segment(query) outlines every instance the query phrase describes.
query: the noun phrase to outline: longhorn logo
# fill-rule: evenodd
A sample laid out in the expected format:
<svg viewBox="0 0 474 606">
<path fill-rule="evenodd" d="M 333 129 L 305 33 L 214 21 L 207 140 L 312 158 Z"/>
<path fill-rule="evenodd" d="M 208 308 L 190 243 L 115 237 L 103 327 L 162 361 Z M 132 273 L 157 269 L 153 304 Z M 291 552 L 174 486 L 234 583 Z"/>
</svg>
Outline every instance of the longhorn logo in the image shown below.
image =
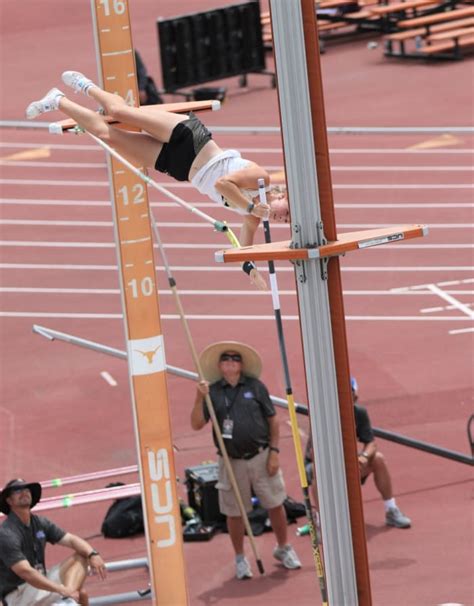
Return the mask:
<svg viewBox="0 0 474 606">
<path fill-rule="evenodd" d="M 147 360 L 150 365 L 153 363 L 153 359 L 156 353 L 161 346 L 162 345 L 158 345 L 154 350 L 148 351 L 134 350 L 137 352 L 143 355 Z"/>
</svg>

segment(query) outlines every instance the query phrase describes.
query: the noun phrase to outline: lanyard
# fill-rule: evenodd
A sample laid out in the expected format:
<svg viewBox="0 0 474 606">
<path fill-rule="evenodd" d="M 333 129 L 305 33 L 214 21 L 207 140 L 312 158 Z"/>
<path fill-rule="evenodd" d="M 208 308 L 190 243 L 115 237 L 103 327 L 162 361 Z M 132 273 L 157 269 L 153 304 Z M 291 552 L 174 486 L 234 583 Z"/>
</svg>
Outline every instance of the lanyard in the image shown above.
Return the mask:
<svg viewBox="0 0 474 606">
<path fill-rule="evenodd" d="M 226 414 L 227 418 L 229 418 L 229 414 L 240 392 L 241 386 L 240 382 L 236 387 L 238 387 L 237 388 L 231 402 L 228 400 L 226 392 L 224 390 L 224 397 L 226 410 Z"/>
</svg>

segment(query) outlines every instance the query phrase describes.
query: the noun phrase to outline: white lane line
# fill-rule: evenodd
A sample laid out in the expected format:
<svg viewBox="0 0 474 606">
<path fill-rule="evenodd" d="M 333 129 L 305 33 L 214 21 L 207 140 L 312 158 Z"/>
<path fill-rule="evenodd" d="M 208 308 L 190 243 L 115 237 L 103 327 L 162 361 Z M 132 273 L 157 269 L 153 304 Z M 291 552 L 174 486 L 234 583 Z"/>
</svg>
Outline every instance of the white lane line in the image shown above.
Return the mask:
<svg viewBox="0 0 474 606">
<path fill-rule="evenodd" d="M 0 179 L 0 184 L 7 185 L 26 185 L 47 186 L 70 187 L 108 187 L 109 183 L 106 181 L 67 180 L 25 179 Z"/>
<path fill-rule="evenodd" d="M 474 278 L 468 278 L 460 280 L 454 280 L 438 282 L 435 284 L 439 287 L 444 286 L 454 286 L 473 283 L 474 282 Z M 398 287 L 391 289 L 394 292 L 415 291 L 428 289 L 430 284 L 419 284 L 417 285 L 408 286 L 402 287 Z"/>
<path fill-rule="evenodd" d="M 407 156 L 420 155 L 441 155 L 466 154 L 473 155 L 474 149 L 464 148 L 449 149 L 447 148 L 430 149 L 414 148 L 377 148 L 330 148 L 330 154 L 378 154 L 376 155 L 384 154 L 409 155 Z M 281 147 L 261 148 L 246 148 L 238 146 L 239 152 L 247 154 L 256 153 L 282 153 Z"/>
<path fill-rule="evenodd" d="M 391 183 L 387 184 L 358 184 L 333 184 L 333 189 L 368 190 L 382 190 L 389 189 L 406 190 L 415 189 L 420 191 L 425 190 L 447 189 L 451 191 L 454 190 L 467 190 L 474 189 L 474 183 L 456 184 L 449 183 L 445 184 L 395 184 Z M 64 180 L 30 179 L 0 179 L 0 184 L 5 185 L 13 185 L 20 186 L 24 185 L 70 187 L 109 187 L 108 181 Z M 170 189 L 181 188 L 194 188 L 190 183 L 172 183 L 165 186 Z"/>
<path fill-rule="evenodd" d="M 106 371 L 102 371 L 100 374 L 105 381 L 111 386 L 114 387 L 118 385 L 117 381 Z"/>
<path fill-rule="evenodd" d="M 395 148 L 386 148 L 388 149 L 380 148 L 331 148 L 329 152 L 336 154 L 354 153 L 373 154 L 373 153 L 380 154 L 396 154 L 419 155 L 426 154 L 433 155 L 456 154 L 473 154 L 474 150 L 469 148 L 451 149 L 417 149 Z"/>
<path fill-rule="evenodd" d="M 473 172 L 473 165 L 441 165 L 421 166 L 367 165 L 363 166 L 341 165 L 331 165 L 331 172 L 431 172 L 435 171 L 438 172 Z M 18 167 L 33 167 L 50 168 L 70 168 L 85 169 L 98 168 L 105 169 L 108 165 L 104 163 L 70 162 L 27 160 L 9 160 L 0 158 L 0 164 L 5 166 Z M 271 171 L 281 171 L 284 169 L 283 165 L 268 166 L 263 167 Z"/>
<path fill-rule="evenodd" d="M 35 317 L 44 318 L 64 318 L 87 319 L 121 319 L 123 314 L 111 313 L 96 313 L 52 312 L 39 312 L 29 311 L 25 312 L 11 311 L 0 311 L 0 317 L 17 318 L 31 318 Z M 351 321 L 379 321 L 383 322 L 388 321 L 393 322 L 397 321 L 404 322 L 429 322 L 433 321 L 448 322 L 466 321 L 465 316 L 442 317 L 434 316 L 349 316 L 344 319 Z M 186 316 L 188 320 L 221 321 L 269 321 L 274 322 L 274 315 L 216 315 L 190 314 Z M 176 314 L 163 314 L 160 319 L 167 320 L 181 320 L 180 316 Z M 299 321 L 299 315 L 287 315 L 281 317 L 286 321 Z"/>
<path fill-rule="evenodd" d="M 474 183 L 458 184 L 428 184 L 424 183 L 414 184 L 395 184 L 334 184 L 332 189 L 339 189 L 343 190 L 350 189 L 350 190 L 359 189 L 375 190 L 380 189 L 389 189 L 406 190 L 415 189 L 420 191 L 425 190 L 447 189 L 450 190 L 474 189 Z"/>
<path fill-rule="evenodd" d="M 427 308 L 420 309 L 421 314 L 422 313 L 433 313 L 437 312 L 448 311 L 456 309 L 457 307 L 453 305 L 448 305 L 450 306 L 442 306 Z M 472 304 L 464 304 L 468 307 L 472 307 Z"/>
<path fill-rule="evenodd" d="M 440 282 L 436 284 L 439 286 L 446 286 L 463 284 L 470 283 L 474 283 L 474 278 L 468 278 L 470 279 L 459 280 L 455 280 Z"/>
<path fill-rule="evenodd" d="M 470 328 L 461 329 L 453 330 L 448 330 L 449 334 L 453 335 L 460 334 L 470 333 L 474 332 L 474 327 Z"/>
<path fill-rule="evenodd" d="M 111 205 L 110 201 L 77 200 L 62 200 L 58 199 L 50 200 L 42 200 L 22 198 L 21 199 L 11 198 L 0 198 L 0 204 L 9 205 L 46 206 L 44 205 L 57 206 L 63 206 L 67 207 L 72 206 L 92 206 L 103 207 Z M 176 206 L 175 204 L 169 203 L 164 203 L 170 206 Z"/>
<path fill-rule="evenodd" d="M 388 166 L 384 165 L 370 166 L 353 166 L 333 165 L 331 167 L 331 171 L 346 171 L 369 172 L 391 172 L 393 171 L 400 172 L 404 171 L 409 172 L 430 171 L 428 172 L 438 171 L 469 172 L 473 171 L 473 166 L 469 165 L 461 166 L 463 165 L 449 166 L 444 165 L 418 166 Z"/>
<path fill-rule="evenodd" d="M 0 219 L 0 225 L 42 226 L 93 227 L 113 227 L 113 221 L 89 221 L 67 220 L 40 220 L 18 219 Z M 202 222 L 157 222 L 158 226 L 163 228 L 198 229 L 204 228 L 209 229 L 209 224 Z M 337 226 L 341 229 L 366 229 L 392 227 L 399 227 L 401 224 L 387 223 L 342 223 Z M 429 229 L 472 229 L 474 224 L 467 223 L 428 223 Z M 288 230 L 288 224 L 273 224 L 271 229 L 283 229 Z M 242 224 L 228 222 L 229 226 L 238 228 Z"/>
<path fill-rule="evenodd" d="M 344 209 L 405 209 L 409 208 L 416 209 L 427 209 L 434 208 L 447 210 L 463 208 L 470 209 L 474 208 L 474 203 L 454 203 L 450 201 L 445 202 L 425 203 L 350 203 L 335 204 L 335 208 Z M 11 205 L 45 206 L 45 205 L 58 206 L 97 206 L 110 207 L 110 200 L 99 201 L 83 200 L 69 200 L 47 199 L 43 200 L 20 198 L 0 198 L 0 204 Z M 176 208 L 176 203 L 164 201 L 151 201 L 151 206 L 158 208 Z M 198 208 L 216 208 L 216 204 L 212 202 L 192 202 Z"/>
<path fill-rule="evenodd" d="M 115 248 L 114 242 L 75 242 L 53 241 L 29 241 L 7 240 L 0 240 L 0 247 L 17 247 L 40 248 Z M 390 248 L 394 248 L 398 251 L 409 250 L 432 250 L 447 249 L 451 250 L 455 249 L 459 250 L 474 249 L 474 244 L 411 244 L 400 242 L 397 244 L 394 243 Z M 176 243 L 166 243 L 163 248 L 168 249 L 186 250 L 189 249 L 194 250 L 198 249 L 203 250 L 215 250 L 230 249 L 232 246 L 227 246 L 221 243 L 212 244 Z M 377 249 L 379 252 L 389 250 L 386 247 Z M 158 244 L 154 244 L 154 248 L 159 248 Z M 367 249 L 374 251 L 376 247 Z"/>
<path fill-rule="evenodd" d="M 45 162 L 37 161 L 19 161 L 4 159 L 0 159 L 0 165 L 11 167 L 28 167 L 35 168 L 33 167 L 50 168 L 64 168 L 93 169 L 97 168 L 104 169 L 107 167 L 107 163 L 96 163 L 74 162 L 61 162 L 43 161 Z"/>
<path fill-rule="evenodd" d="M 117 265 L 98 265 L 76 264 L 43 264 L 21 263 L 0 263 L 0 269 L 11 269 L 15 270 L 24 269 L 38 270 L 83 271 L 117 271 Z M 445 272 L 462 271 L 467 271 L 472 272 L 472 266 L 387 266 L 384 265 L 376 267 L 371 266 L 357 267 L 342 267 L 342 272 L 386 272 L 430 272 L 441 271 Z M 228 265 L 219 265 L 209 266 L 181 266 L 172 268 L 174 272 L 234 272 L 242 272 L 241 268 Z M 293 267 L 282 267 L 278 269 L 279 273 L 288 272 L 294 273 Z M 156 271 L 163 271 L 166 269 L 161 266 L 155 266 Z M 269 271 L 264 266 L 258 269 L 262 272 Z M 405 290 L 410 287 L 402 287 L 394 290 Z"/>
<path fill-rule="evenodd" d="M 109 221 L 92 221 L 56 220 L 52 221 L 48 220 L 26 220 L 6 219 L 2 219 L 0 222 L 1 225 L 10 225 L 39 226 L 74 227 L 109 227 L 113 226 L 113 222 Z"/>
<path fill-rule="evenodd" d="M 435 149 L 428 149 L 386 148 L 330 148 L 330 152 L 336 154 L 389 154 L 424 155 L 441 155 L 466 154 L 473 155 L 474 149 L 468 148 L 445 149 L 441 148 Z M 103 149 L 99 145 L 83 144 L 64 144 L 57 143 L 46 145 L 51 149 L 66 150 L 70 149 L 75 150 L 94 151 L 103 153 Z M 259 148 L 247 148 L 239 147 L 239 151 L 243 153 L 283 153 L 280 144 L 273 147 Z M 0 148 L 4 148 L 35 149 L 39 147 L 40 143 L 24 143 L 0 141 Z M 274 135 L 280 137 L 279 132 Z"/>
<path fill-rule="evenodd" d="M 120 289 L 108 289 L 92 288 L 88 289 L 76 288 L 14 287 L 4 286 L 0 288 L 0 293 L 23 294 L 79 294 L 87 296 L 92 295 L 116 295 L 120 294 Z M 262 291 L 238 290 L 179 290 L 180 296 L 241 296 L 246 297 L 251 296 L 268 297 L 269 293 Z M 433 296 L 431 292 L 425 291 L 414 292 L 412 291 L 401 292 L 364 290 L 360 291 L 343 290 L 343 296 Z M 447 307 L 437 307 L 421 309 L 421 313 L 429 313 L 446 309 L 454 309 L 454 305 Z M 474 291 L 444 291 L 449 294 L 456 295 L 474 295 Z M 296 290 L 279 290 L 280 296 L 296 296 Z M 162 296 L 170 296 L 173 294 L 171 290 L 166 290 L 159 288 L 158 293 Z"/>
<path fill-rule="evenodd" d="M 388 189 L 392 190 L 405 189 L 421 190 L 428 189 L 446 189 L 450 191 L 453 189 L 474 189 L 474 183 L 470 182 L 465 184 L 400 184 L 396 183 L 380 184 L 333 184 L 333 189 L 349 189 L 353 190 L 362 189 Z M 194 186 L 188 182 L 183 182 L 171 181 L 163 185 L 169 189 L 186 189 L 195 190 Z"/>
<path fill-rule="evenodd" d="M 434 284 L 429 284 L 427 288 L 432 292 L 437 295 L 444 300 L 449 303 L 457 309 L 467 315 L 469 318 L 474 319 L 474 311 L 466 305 L 455 298 L 451 295 L 449 295 L 443 290 Z"/>
<path fill-rule="evenodd" d="M 423 203 L 418 203 L 349 203 L 335 204 L 335 208 L 346 209 L 406 209 L 410 208 L 415 209 L 430 209 L 432 208 L 448 210 L 454 208 L 467 208 L 469 209 L 474 208 L 474 204 L 470 203 L 452 203 L 448 202 L 436 203 Z"/>
<path fill-rule="evenodd" d="M 102 151 L 102 149 L 99 145 L 77 144 L 61 144 L 58 143 L 54 144 L 47 144 L 47 147 L 51 149 L 64 150 L 73 150 L 96 151 Z M 2 141 L 0 144 L 0 148 L 25 149 L 36 149 L 42 145 L 38 143 L 28 143 L 8 142 Z"/>
</svg>

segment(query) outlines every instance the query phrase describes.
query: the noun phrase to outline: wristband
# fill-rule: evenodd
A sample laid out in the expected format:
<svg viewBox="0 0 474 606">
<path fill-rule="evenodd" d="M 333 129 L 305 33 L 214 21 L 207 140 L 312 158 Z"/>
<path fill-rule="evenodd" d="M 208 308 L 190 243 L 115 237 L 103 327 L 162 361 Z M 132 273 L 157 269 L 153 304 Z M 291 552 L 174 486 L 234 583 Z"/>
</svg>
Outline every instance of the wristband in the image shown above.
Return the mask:
<svg viewBox="0 0 474 606">
<path fill-rule="evenodd" d="M 361 456 L 367 459 L 368 461 L 369 457 L 368 453 L 364 451 L 365 452 L 362 452 L 360 456 Z"/>
<path fill-rule="evenodd" d="M 281 453 L 280 452 L 279 448 L 274 446 L 270 446 L 269 449 L 269 450 L 277 453 Z"/>
<path fill-rule="evenodd" d="M 245 261 L 242 266 L 242 270 L 248 275 L 250 275 L 252 269 L 256 269 L 256 267 L 254 263 L 250 261 Z"/>
<path fill-rule="evenodd" d="M 99 552 L 94 549 L 87 555 L 87 559 L 90 559 L 91 557 L 100 555 Z"/>
<path fill-rule="evenodd" d="M 255 207 L 255 204 L 252 202 L 248 204 L 247 209 L 246 209 L 248 214 L 251 214 Z"/>
</svg>

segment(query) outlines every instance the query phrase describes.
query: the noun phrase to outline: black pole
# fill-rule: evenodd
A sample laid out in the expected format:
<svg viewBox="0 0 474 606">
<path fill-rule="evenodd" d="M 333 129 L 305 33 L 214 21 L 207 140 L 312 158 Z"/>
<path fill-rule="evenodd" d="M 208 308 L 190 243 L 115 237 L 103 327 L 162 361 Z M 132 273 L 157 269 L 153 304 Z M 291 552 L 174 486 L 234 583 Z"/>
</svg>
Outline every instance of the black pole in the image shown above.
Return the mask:
<svg viewBox="0 0 474 606">
<path fill-rule="evenodd" d="M 432 454 L 458 462 L 472 466 L 474 465 L 474 456 L 470 456 L 425 442 L 418 440 L 393 432 L 373 427 L 373 432 L 376 437 L 383 439 Z M 295 409 L 297 413 L 307 416 L 309 416 L 308 409 L 305 405 L 299 404 L 295 404 Z M 273 400 L 274 404 L 283 408 L 287 408 L 287 404 L 282 401 L 277 401 Z"/>
</svg>

